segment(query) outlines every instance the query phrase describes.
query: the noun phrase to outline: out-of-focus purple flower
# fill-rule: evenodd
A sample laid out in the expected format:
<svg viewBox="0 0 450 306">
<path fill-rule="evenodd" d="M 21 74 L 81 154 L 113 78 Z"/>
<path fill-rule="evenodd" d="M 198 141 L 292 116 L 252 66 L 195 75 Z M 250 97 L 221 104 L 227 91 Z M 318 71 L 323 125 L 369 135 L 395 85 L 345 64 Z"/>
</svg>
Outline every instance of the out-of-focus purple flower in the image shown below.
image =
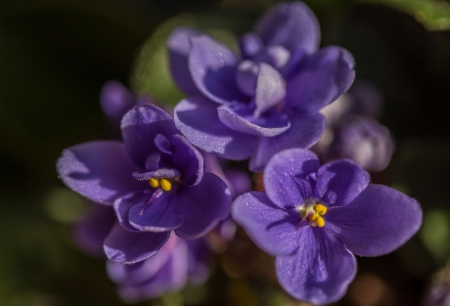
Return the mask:
<svg viewBox="0 0 450 306">
<path fill-rule="evenodd" d="M 319 50 L 320 32 L 318 23 L 314 15 L 306 5 L 300 2 L 278 4 L 267 12 L 256 25 L 253 32 L 245 35 L 239 41 L 241 54 L 238 55 L 224 45 L 194 29 L 181 27 L 174 30 L 168 40 L 171 71 L 175 82 L 188 96 L 175 107 L 175 122 L 180 131 L 196 146 L 206 151 L 227 159 L 240 160 L 250 158 L 250 170 L 261 171 L 271 156 L 284 149 L 293 147 L 308 148 L 318 140 L 324 129 L 324 119 L 319 110 L 335 100 L 349 88 L 354 78 L 354 62 L 352 56 L 344 49 L 337 47 L 327 47 Z"/>
<path fill-rule="evenodd" d="M 137 106 L 126 113 L 121 122 L 121 130 L 124 143 L 113 141 L 96 141 L 79 144 L 64 150 L 57 164 L 57 170 L 64 183 L 75 191 L 95 202 L 113 206 L 119 221 L 112 229 L 104 241 L 104 249 L 108 258 L 121 263 L 134 263 L 148 258 L 161 248 L 168 239 L 172 230 L 179 236 L 185 238 L 196 238 L 202 236 L 216 225 L 219 220 L 223 220 L 229 215 L 231 198 L 228 188 L 220 178 L 213 174 L 204 172 L 204 161 L 201 155 L 178 131 L 169 115 L 159 108 L 152 105 Z"/>
<path fill-rule="evenodd" d="M 102 109 L 104 113 L 107 117 L 112 123 L 120 125 L 120 121 L 125 114 L 134 107 L 154 103 L 150 98 L 144 95 L 136 95 L 129 90 L 119 81 L 111 80 L 104 84 L 101 90 L 100 97 L 100 104 Z"/>
<path fill-rule="evenodd" d="M 205 280 L 209 273 L 207 262 L 211 254 L 206 245 L 203 239 L 187 240 L 182 239 L 172 234 L 167 242 L 158 253 L 147 259 L 138 263 L 131 265 L 124 265 L 111 261 L 107 261 L 107 269 L 109 277 L 118 285 L 118 293 L 123 300 L 130 303 L 136 302 L 157 297 L 166 292 L 180 290 L 185 286 L 188 281 L 192 282 L 196 284 L 200 284 Z"/>
<path fill-rule="evenodd" d="M 356 163 L 345 159 L 334 161 L 321 166 L 315 154 L 309 151 L 300 149 L 289 149 L 276 154 L 267 165 L 264 172 L 264 183 L 266 192 L 251 192 L 238 197 L 233 204 L 232 215 L 238 224 L 242 225 L 255 243 L 264 251 L 276 257 L 276 271 L 281 286 L 293 297 L 316 304 L 327 304 L 340 299 L 345 293 L 356 272 L 356 261 L 353 254 L 364 256 L 378 256 L 391 252 L 406 242 L 421 226 L 422 212 L 417 201 L 395 190 L 385 186 L 369 184 L 369 174 Z"/>
<path fill-rule="evenodd" d="M 391 159 L 394 148 L 394 144 L 389 130 L 384 126 L 377 122 L 374 118 L 380 114 L 382 102 L 381 96 L 375 88 L 367 83 L 358 82 L 345 94 L 338 99 L 333 103 L 325 107 L 321 112 L 325 117 L 327 121 L 324 133 L 317 143 L 311 148 L 322 160 L 327 161 L 343 158 L 349 158 L 361 164 L 363 168 L 372 171 L 381 171 L 387 167 Z"/>
</svg>

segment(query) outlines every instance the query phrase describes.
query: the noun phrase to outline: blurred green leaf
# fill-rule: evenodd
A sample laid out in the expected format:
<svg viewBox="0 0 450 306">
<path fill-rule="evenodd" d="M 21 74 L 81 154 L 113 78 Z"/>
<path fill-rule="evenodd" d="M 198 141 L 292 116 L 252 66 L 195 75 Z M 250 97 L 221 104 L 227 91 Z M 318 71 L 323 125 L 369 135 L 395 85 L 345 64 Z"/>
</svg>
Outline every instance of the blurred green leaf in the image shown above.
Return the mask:
<svg viewBox="0 0 450 306">
<path fill-rule="evenodd" d="M 387 5 L 389 6 L 405 12 L 414 16 L 416 20 L 424 25 L 428 30 L 446 30 L 450 29 L 450 5 L 447 1 L 431 0 L 356 0 L 359 2 L 381 4 Z"/>
<path fill-rule="evenodd" d="M 450 245 L 447 243 L 450 239 L 450 220 L 449 216 L 446 211 L 440 210 L 434 210 L 425 214 L 423 223 L 422 227 L 420 231 L 420 237 L 423 242 L 425 246 L 428 250 L 439 263 L 448 256 L 450 249 Z"/>
</svg>

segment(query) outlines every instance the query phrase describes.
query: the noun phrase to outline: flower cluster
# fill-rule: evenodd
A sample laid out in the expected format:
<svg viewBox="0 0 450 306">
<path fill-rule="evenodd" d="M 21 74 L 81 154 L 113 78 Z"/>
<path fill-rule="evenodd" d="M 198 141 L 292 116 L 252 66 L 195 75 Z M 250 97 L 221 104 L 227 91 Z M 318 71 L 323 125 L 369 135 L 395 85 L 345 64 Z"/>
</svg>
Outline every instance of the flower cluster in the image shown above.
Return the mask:
<svg viewBox="0 0 450 306">
<path fill-rule="evenodd" d="M 326 47 L 319 50 L 320 33 L 317 20 L 308 7 L 300 2 L 277 4 L 262 17 L 253 30 L 239 38 L 239 54 L 194 28 L 180 27 L 172 32 L 167 43 L 173 79 L 187 96 L 174 107 L 174 119 L 150 100 L 141 96 L 135 96 L 118 83 L 108 83 L 102 91 L 101 104 L 106 115 L 117 125 L 120 121 L 121 141 L 96 141 L 79 144 L 64 150 L 57 163 L 57 170 L 64 183 L 74 191 L 99 204 L 93 215 L 79 224 L 76 230 L 76 238 L 83 248 L 93 253 L 103 250 L 109 260 L 108 271 L 110 278 L 118 284 L 119 293 L 124 300 L 131 301 L 154 297 L 166 291 L 181 289 L 188 279 L 204 280 L 207 274 L 206 260 L 210 252 L 203 237 L 211 231 L 225 241 L 233 237 L 234 227 L 230 217 L 245 229 L 250 238 L 264 251 L 276 257 L 276 271 L 281 286 L 296 299 L 319 304 L 331 303 L 342 297 L 356 274 L 356 261 L 354 255 L 377 256 L 391 252 L 407 241 L 420 228 L 422 213 L 417 201 L 389 187 L 369 184 L 370 176 L 363 168 L 382 168 L 387 162 L 377 162 L 371 157 L 365 162 L 368 152 L 358 137 L 344 135 L 359 133 L 373 139 L 377 137 L 376 127 L 358 121 L 334 133 L 344 139 L 358 139 L 358 146 L 340 141 L 338 147 L 352 146 L 353 152 L 340 155 L 357 160 L 341 159 L 321 165 L 316 155 L 309 150 L 323 134 L 325 126 L 324 107 L 341 97 L 350 87 L 354 79 L 354 61 L 349 52 L 339 47 Z M 227 169 L 226 160 L 249 160 L 249 171 L 263 172 L 264 192 L 250 192 L 250 181 L 244 171 Z"/>
</svg>

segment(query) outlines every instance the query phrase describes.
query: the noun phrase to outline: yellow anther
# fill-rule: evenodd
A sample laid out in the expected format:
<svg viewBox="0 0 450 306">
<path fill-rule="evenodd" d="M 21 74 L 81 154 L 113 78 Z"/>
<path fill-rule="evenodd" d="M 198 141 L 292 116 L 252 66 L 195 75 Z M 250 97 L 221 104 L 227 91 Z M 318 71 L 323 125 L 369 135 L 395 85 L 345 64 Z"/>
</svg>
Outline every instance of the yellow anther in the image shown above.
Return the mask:
<svg viewBox="0 0 450 306">
<path fill-rule="evenodd" d="M 160 180 L 160 184 L 162 189 L 165 191 L 170 191 L 172 186 L 172 184 L 170 180 L 164 178 Z"/>
<path fill-rule="evenodd" d="M 160 185 L 160 181 L 158 179 L 154 178 L 150 178 L 149 181 L 149 185 L 154 188 L 158 188 Z"/>
<path fill-rule="evenodd" d="M 310 221 L 312 226 L 314 226 L 323 227 L 325 224 L 325 222 L 323 218 L 317 212 L 315 213 L 309 217 L 309 221 Z"/>
<path fill-rule="evenodd" d="M 327 210 L 327 207 L 321 204 L 316 204 L 313 208 L 316 213 L 322 216 L 326 214 Z"/>
</svg>

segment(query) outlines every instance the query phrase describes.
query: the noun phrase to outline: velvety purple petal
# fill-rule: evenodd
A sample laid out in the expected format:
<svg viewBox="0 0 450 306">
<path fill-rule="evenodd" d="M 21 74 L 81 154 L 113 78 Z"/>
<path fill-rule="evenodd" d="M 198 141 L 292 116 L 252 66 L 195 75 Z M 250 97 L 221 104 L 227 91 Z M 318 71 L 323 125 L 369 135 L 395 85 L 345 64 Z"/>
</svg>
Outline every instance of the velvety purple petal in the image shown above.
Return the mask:
<svg viewBox="0 0 450 306">
<path fill-rule="evenodd" d="M 161 154 L 162 153 L 156 152 L 155 153 L 151 153 L 147 158 L 145 162 L 145 170 L 148 171 L 155 171 L 160 168 Z"/>
<path fill-rule="evenodd" d="M 154 139 L 155 146 L 163 153 L 171 155 L 172 153 L 171 151 L 170 142 L 168 138 L 161 134 L 157 134 Z"/>
<path fill-rule="evenodd" d="M 230 169 L 228 168 L 225 172 L 226 180 L 230 190 L 232 198 L 238 197 L 237 196 L 249 191 L 252 189 L 252 183 L 250 177 L 247 172 L 235 169 Z"/>
<path fill-rule="evenodd" d="M 132 207 L 139 204 L 148 199 L 150 195 L 147 193 L 143 193 L 132 196 L 134 197 L 126 199 L 119 199 L 115 201 L 113 206 L 118 220 L 122 227 L 127 230 L 132 231 L 138 232 L 139 230 L 132 226 L 129 221 L 129 212 Z"/>
<path fill-rule="evenodd" d="M 175 135 L 171 140 L 172 151 L 173 153 L 172 158 L 172 162 L 175 168 L 179 169 L 181 173 L 181 181 L 189 185 L 195 185 L 199 183 L 203 176 L 204 168 L 204 161 L 203 157 L 200 152 L 181 135 Z"/>
<path fill-rule="evenodd" d="M 154 171 L 148 172 L 137 172 L 133 173 L 133 175 L 136 179 L 141 180 L 148 180 L 151 178 L 174 178 L 180 175 L 180 171 L 176 169 L 170 168 L 161 168 L 159 169 Z"/>
<path fill-rule="evenodd" d="M 256 88 L 255 103 L 256 107 L 255 110 L 254 115 L 258 117 L 267 110 L 280 102 L 284 98 L 286 93 L 285 82 L 283 78 L 279 73 L 279 72 L 269 65 L 261 62 L 258 76 Z"/>
<path fill-rule="evenodd" d="M 191 49 L 191 45 L 190 38 L 201 35 L 202 33 L 194 29 L 187 27 L 178 27 L 172 31 L 168 39 L 167 44 L 169 55 L 170 70 L 174 81 L 181 90 L 190 95 L 196 95 L 200 93 L 193 81 L 189 69 L 188 60 Z"/>
<path fill-rule="evenodd" d="M 223 220 L 230 214 L 231 199 L 230 192 L 225 183 L 216 175 L 209 173 L 205 173 L 202 180 L 198 185 L 192 186 L 180 186 L 180 190 L 177 193 L 177 212 L 184 217 L 184 221 L 182 225 L 174 231 L 181 238 L 196 238 L 202 236 L 214 227 L 218 221 Z"/>
<path fill-rule="evenodd" d="M 274 204 L 282 208 L 288 209 L 296 207 L 312 196 L 312 190 L 310 184 L 298 184 L 306 179 L 308 175 L 315 172 L 319 169 L 320 165 L 316 155 L 310 151 L 302 149 L 288 149 L 274 155 L 267 165 L 264 171 L 264 185 L 267 196 Z"/>
<path fill-rule="evenodd" d="M 132 175 L 133 172 L 139 170 L 129 158 L 123 144 L 115 141 L 94 141 L 77 145 L 64 150 L 56 165 L 59 176 L 68 187 L 95 202 L 112 205 L 115 200 L 145 189 L 148 184 L 135 180 Z"/>
<path fill-rule="evenodd" d="M 174 118 L 176 125 L 183 135 L 188 139 L 190 143 L 203 150 L 228 159 L 237 160 L 247 159 L 252 153 L 256 147 L 258 137 L 234 131 L 225 126 L 219 119 L 217 113 L 217 105 L 200 97 L 192 98 L 183 100 L 176 105 L 175 110 Z"/>
<path fill-rule="evenodd" d="M 231 101 L 243 101 L 247 100 L 237 87 L 235 81 L 236 68 L 239 60 L 235 54 L 226 46 L 207 36 L 200 36 L 191 38 L 192 48 L 189 57 L 189 66 L 194 82 L 203 95 L 215 102 L 224 103 Z"/>
<path fill-rule="evenodd" d="M 150 279 L 166 264 L 175 248 L 176 244 L 180 242 L 185 243 L 180 239 L 176 235 L 172 234 L 166 243 L 157 253 L 145 260 L 131 265 L 125 265 L 110 261 L 107 262 L 107 272 L 111 280 L 118 284 L 138 285 Z"/>
<path fill-rule="evenodd" d="M 255 32 L 259 35 L 266 46 L 280 45 L 286 47 L 291 53 L 300 49 L 312 54 L 316 51 L 320 42 L 320 30 L 318 21 L 312 11 L 302 2 L 294 2 L 290 3 L 282 3 L 277 5 L 272 8 L 260 19 L 255 28 Z"/>
<path fill-rule="evenodd" d="M 239 89 L 245 94 L 251 97 L 255 95 L 257 81 L 258 77 L 259 69 L 259 65 L 254 62 L 249 60 L 245 60 L 240 63 L 237 69 L 236 74 L 236 84 Z"/>
<path fill-rule="evenodd" d="M 394 189 L 384 186 L 371 184 L 355 199 L 347 206 L 330 209 L 325 216 L 326 221 L 331 223 L 336 227 L 335 232 L 336 237 L 345 244 L 348 249 L 356 254 L 364 256 L 378 256 L 389 253 L 401 246 L 419 230 L 422 222 L 422 212 L 419 203 L 414 199 Z"/>
<path fill-rule="evenodd" d="M 259 36 L 254 34 L 255 33 L 248 33 L 243 35 L 243 36 L 239 38 L 239 45 L 242 55 L 243 58 L 247 59 L 252 58 L 264 50 L 264 46 Z"/>
<path fill-rule="evenodd" d="M 315 192 L 315 196 L 320 199 L 323 199 L 327 206 L 339 206 L 348 204 L 360 194 L 370 183 L 370 174 L 362 168 L 359 164 L 347 159 L 342 159 L 340 160 L 336 160 L 323 165 L 317 172 L 317 183 Z"/>
<path fill-rule="evenodd" d="M 282 287 L 294 298 L 314 304 L 321 305 L 332 303 L 340 299 L 346 292 L 348 286 L 355 276 L 356 272 L 356 261 L 354 256 L 344 247 L 342 243 L 320 228 L 306 227 L 301 230 L 299 237 L 299 242 L 301 246 L 295 254 L 290 256 L 278 256 L 276 259 L 276 271 L 278 279 Z"/>
<path fill-rule="evenodd" d="M 157 297 L 168 291 L 174 291 L 182 289 L 186 283 L 188 274 L 187 255 L 187 248 L 186 244 L 183 240 L 182 243 L 178 243 L 168 259 L 163 266 L 159 269 L 155 275 L 146 281 L 139 284 L 133 284 L 125 283 L 119 286 L 119 294 L 122 299 L 128 303 L 132 303 Z"/>
<path fill-rule="evenodd" d="M 128 112 L 123 118 L 121 123 L 122 135 L 125 144 L 129 155 L 134 162 L 139 166 L 144 168 L 145 162 L 148 156 L 158 150 L 154 142 L 156 135 L 161 134 L 169 138 L 178 132 L 172 119 L 165 111 L 153 105 L 143 105 L 145 106 L 136 107 Z"/>
<path fill-rule="evenodd" d="M 109 260 L 125 264 L 132 264 L 143 260 L 155 254 L 166 242 L 170 236 L 170 232 L 157 233 L 145 232 L 134 232 L 126 230 L 118 223 L 116 224 L 104 241 L 104 250 Z"/>
<path fill-rule="evenodd" d="M 116 123 L 119 123 L 125 113 L 134 107 L 136 104 L 135 96 L 121 83 L 117 81 L 109 81 L 103 85 L 100 95 L 100 105 L 105 115 L 112 121 Z"/>
<path fill-rule="evenodd" d="M 299 246 L 298 233 L 297 227 L 301 220 L 299 214 L 294 210 L 285 210 L 275 206 L 263 192 L 249 192 L 238 197 L 232 204 L 232 218 L 245 229 L 247 233 L 253 241 L 259 247 L 265 252 L 275 256 L 280 255 L 289 255 L 296 251 Z"/>
<path fill-rule="evenodd" d="M 320 114 L 302 116 L 297 114 L 298 115 L 291 115 L 289 118 L 291 126 L 286 132 L 274 137 L 270 137 L 260 138 L 257 149 L 251 157 L 249 167 L 252 172 L 263 171 L 264 167 L 273 155 L 283 150 L 291 148 L 309 148 L 320 138 L 323 132 L 325 124 L 325 118 Z"/>
<path fill-rule="evenodd" d="M 129 221 L 132 226 L 141 231 L 150 232 L 167 232 L 180 227 L 183 222 L 183 216 L 176 211 L 178 205 L 175 193 L 178 191 L 173 191 L 171 192 L 163 192 L 154 198 L 147 197 L 146 200 L 130 208 L 129 213 Z"/>
<path fill-rule="evenodd" d="M 306 58 L 298 68 L 299 72 L 292 77 L 287 84 L 286 104 L 300 112 L 309 113 L 314 113 L 335 100 L 348 90 L 354 79 L 355 75 L 353 58 L 347 50 L 339 47 L 331 46 L 322 49 L 318 52 Z"/>
<path fill-rule="evenodd" d="M 76 224 L 74 230 L 74 238 L 78 246 L 85 252 L 95 256 L 105 256 L 103 249 L 103 243 L 116 221 L 114 210 L 110 207 L 96 204 L 92 204 L 91 211 L 88 216 L 83 219 Z"/>
<path fill-rule="evenodd" d="M 273 137 L 283 133 L 291 127 L 291 125 L 284 114 L 279 112 L 273 112 L 270 114 L 257 118 L 245 111 L 240 113 L 236 110 L 226 105 L 222 105 L 217 110 L 220 121 L 225 125 L 231 129 L 240 132 L 251 135 L 266 137 Z"/>
</svg>

